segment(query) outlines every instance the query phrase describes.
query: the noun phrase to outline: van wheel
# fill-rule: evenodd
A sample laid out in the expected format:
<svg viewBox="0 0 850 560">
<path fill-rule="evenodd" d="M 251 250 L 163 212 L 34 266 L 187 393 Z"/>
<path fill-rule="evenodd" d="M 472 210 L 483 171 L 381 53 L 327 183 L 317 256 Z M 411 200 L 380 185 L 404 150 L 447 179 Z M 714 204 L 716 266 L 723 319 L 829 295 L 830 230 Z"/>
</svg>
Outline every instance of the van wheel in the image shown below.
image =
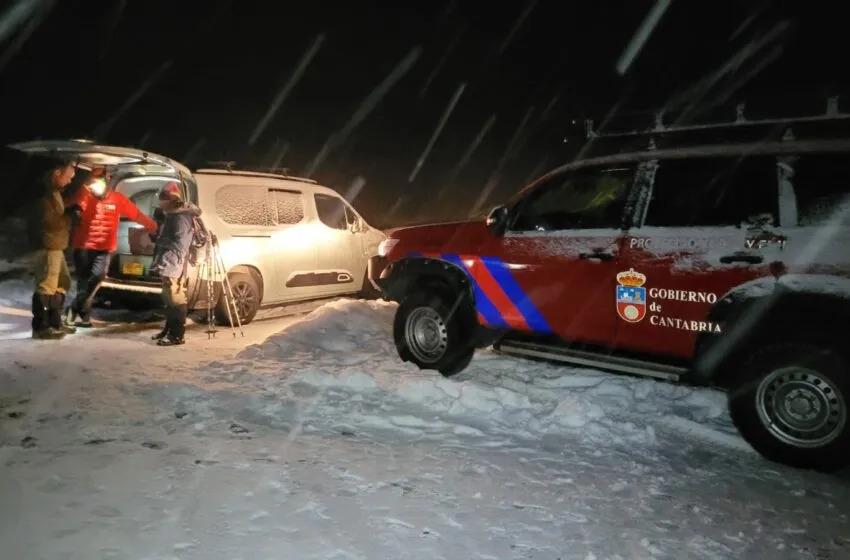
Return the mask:
<svg viewBox="0 0 850 560">
<path fill-rule="evenodd" d="M 474 346 L 471 342 L 474 326 L 474 321 L 471 306 L 462 295 L 459 302 L 437 293 L 425 291 L 411 294 L 401 302 L 395 316 L 393 327 L 395 345 L 402 360 L 413 363 L 421 369 L 438 371 L 446 377 L 451 377 L 464 370 L 471 362 L 474 352 Z"/>
<path fill-rule="evenodd" d="M 828 472 L 838 470 L 850 465 L 850 424 L 848 420 L 848 403 L 850 399 L 850 382 L 847 361 L 834 349 L 804 344 L 785 344 L 761 348 L 741 368 L 741 383 L 729 392 L 729 408 L 733 421 L 743 437 L 757 451 L 770 460 L 790 466 Z"/>
<path fill-rule="evenodd" d="M 228 274 L 234 301 L 230 309 L 231 317 L 233 313 L 233 305 L 234 303 L 242 326 L 250 323 L 254 318 L 260 307 L 260 290 L 257 280 L 250 274 L 238 272 Z M 222 293 L 215 309 L 215 318 L 218 326 L 230 326 L 230 320 L 225 302 L 224 292 Z M 237 324 L 236 317 L 233 317 L 233 325 Z M 222 290 L 227 289 L 223 285 Z"/>
</svg>

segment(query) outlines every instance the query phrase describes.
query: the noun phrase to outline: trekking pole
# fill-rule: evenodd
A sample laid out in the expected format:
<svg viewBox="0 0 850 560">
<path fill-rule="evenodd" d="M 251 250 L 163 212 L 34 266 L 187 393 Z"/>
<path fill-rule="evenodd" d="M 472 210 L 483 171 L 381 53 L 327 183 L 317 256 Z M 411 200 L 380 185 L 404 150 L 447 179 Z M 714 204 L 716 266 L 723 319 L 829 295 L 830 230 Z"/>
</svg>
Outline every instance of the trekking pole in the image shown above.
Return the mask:
<svg viewBox="0 0 850 560">
<path fill-rule="evenodd" d="M 201 278 L 205 279 L 207 284 L 207 327 L 208 340 L 214 338 L 217 331 L 214 325 L 213 305 L 214 297 L 214 274 L 211 265 L 212 264 L 211 253 L 207 252 L 205 256 Z"/>
<path fill-rule="evenodd" d="M 233 316 L 235 313 L 239 327 L 239 332 L 244 336 L 241 325 L 241 321 L 238 314 L 238 309 L 236 305 L 226 268 L 220 252 L 217 236 L 211 234 L 212 248 L 212 256 L 217 275 L 220 272 L 222 276 L 221 287 L 221 296 L 225 305 L 231 330 L 235 339 L 236 335 L 236 330 L 233 320 Z M 231 305 L 233 309 L 231 313 Z"/>
<path fill-rule="evenodd" d="M 236 337 L 236 329 L 233 323 L 233 316 L 235 316 L 238 327 L 238 330 L 242 337 L 244 337 L 244 331 L 242 327 L 241 320 L 234 296 L 233 297 L 232 287 L 225 269 L 223 260 L 219 252 L 217 256 L 221 265 L 223 272 L 223 287 L 226 291 L 225 292 L 226 301 L 229 319 L 234 338 Z M 230 310 L 231 304 L 233 308 L 233 314 Z"/>
</svg>

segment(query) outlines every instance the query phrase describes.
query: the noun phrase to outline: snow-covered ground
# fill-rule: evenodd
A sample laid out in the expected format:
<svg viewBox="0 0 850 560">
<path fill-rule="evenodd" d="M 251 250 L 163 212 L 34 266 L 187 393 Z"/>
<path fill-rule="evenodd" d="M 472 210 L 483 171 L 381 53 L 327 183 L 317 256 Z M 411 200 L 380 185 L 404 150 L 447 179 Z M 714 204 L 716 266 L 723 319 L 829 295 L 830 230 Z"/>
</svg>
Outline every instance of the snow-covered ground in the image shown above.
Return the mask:
<svg viewBox="0 0 850 560">
<path fill-rule="evenodd" d="M 719 392 L 518 360 L 483 350 L 459 379 L 448 380 L 399 362 L 389 334 L 394 305 L 341 299 L 302 316 L 273 317 L 246 326 L 244 339 L 223 330 L 211 341 L 197 325 L 185 347 L 155 348 L 148 338 L 156 324 L 110 322 L 107 327 L 54 342 L 23 340 L 28 334 L 28 284 L 13 278 L 0 286 L 0 557 L 20 559 L 459 559 L 790 559 L 850 557 L 850 486 L 845 479 L 786 469 L 763 461 L 734 433 Z"/>
</svg>

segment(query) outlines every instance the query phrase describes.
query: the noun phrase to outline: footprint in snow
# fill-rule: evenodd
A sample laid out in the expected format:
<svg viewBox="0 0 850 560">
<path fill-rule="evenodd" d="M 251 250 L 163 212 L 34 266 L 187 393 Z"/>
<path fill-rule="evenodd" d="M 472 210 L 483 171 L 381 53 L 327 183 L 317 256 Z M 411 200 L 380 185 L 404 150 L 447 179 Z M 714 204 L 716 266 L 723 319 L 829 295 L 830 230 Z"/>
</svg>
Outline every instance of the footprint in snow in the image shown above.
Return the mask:
<svg viewBox="0 0 850 560">
<path fill-rule="evenodd" d="M 413 525 L 399 519 L 387 517 L 380 517 L 378 518 L 372 518 L 368 520 L 367 524 L 371 526 L 379 526 L 391 529 L 395 531 L 407 532 L 416 528 Z"/>
<path fill-rule="evenodd" d="M 121 512 L 117 508 L 110 506 L 101 505 L 93 507 L 91 511 L 92 515 L 99 517 L 106 518 L 115 518 L 121 516 Z"/>
<path fill-rule="evenodd" d="M 245 439 L 251 439 L 249 435 L 251 431 L 240 425 L 235 423 L 231 423 L 229 427 L 229 431 L 235 435 L 239 436 Z"/>
<path fill-rule="evenodd" d="M 100 445 L 117 441 L 115 438 L 96 438 L 94 439 L 88 440 L 84 442 L 84 445 Z"/>
</svg>

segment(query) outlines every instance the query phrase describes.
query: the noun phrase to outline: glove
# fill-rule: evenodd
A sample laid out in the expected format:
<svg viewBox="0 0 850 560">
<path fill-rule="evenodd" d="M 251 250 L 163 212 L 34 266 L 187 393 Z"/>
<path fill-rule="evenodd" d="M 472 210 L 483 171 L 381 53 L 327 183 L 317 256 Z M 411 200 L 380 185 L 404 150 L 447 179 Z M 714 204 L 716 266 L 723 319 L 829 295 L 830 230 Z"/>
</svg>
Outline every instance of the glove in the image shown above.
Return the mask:
<svg viewBox="0 0 850 560">
<path fill-rule="evenodd" d="M 157 239 L 157 233 L 150 233 L 148 234 L 151 241 L 151 242 L 155 243 Z"/>
<path fill-rule="evenodd" d="M 154 220 L 155 221 L 159 223 L 165 218 L 165 214 L 164 211 L 160 208 L 155 208 L 152 216 Z"/>
</svg>

